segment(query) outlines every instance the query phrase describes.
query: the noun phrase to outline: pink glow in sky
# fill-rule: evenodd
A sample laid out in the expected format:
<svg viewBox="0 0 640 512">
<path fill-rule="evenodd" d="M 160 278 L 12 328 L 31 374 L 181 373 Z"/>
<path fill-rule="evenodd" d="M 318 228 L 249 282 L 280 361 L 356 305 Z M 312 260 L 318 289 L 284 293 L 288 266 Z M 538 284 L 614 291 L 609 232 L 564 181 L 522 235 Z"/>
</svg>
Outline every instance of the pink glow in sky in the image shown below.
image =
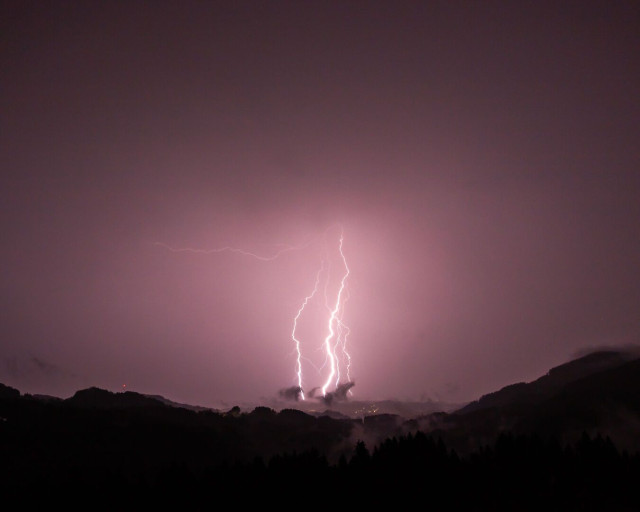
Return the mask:
<svg viewBox="0 0 640 512">
<path fill-rule="evenodd" d="M 9 1 L 0 10 L 1 68 L 0 84 L 1 254 L 0 381 L 28 392 L 67 396 L 80 387 L 126 388 L 205 405 L 276 396 L 279 389 L 297 384 L 293 319 L 312 288 L 325 251 L 335 267 L 339 224 L 344 230 L 344 253 L 349 265 L 348 300 L 344 312 L 355 398 L 470 400 L 511 382 L 533 379 L 584 347 L 640 342 L 640 30 L 640 5 L 636 2 L 283 2 L 91 2 L 61 3 Z M 300 326 L 301 344 L 320 348 L 327 334 L 326 304 L 315 301 Z M 169 248 L 236 248 L 268 256 L 288 246 L 277 258 L 261 260 L 235 252 L 176 252 Z M 309 376 L 322 361 L 320 352 L 304 360 Z M 326 291 L 335 298 L 335 279 Z"/>
</svg>

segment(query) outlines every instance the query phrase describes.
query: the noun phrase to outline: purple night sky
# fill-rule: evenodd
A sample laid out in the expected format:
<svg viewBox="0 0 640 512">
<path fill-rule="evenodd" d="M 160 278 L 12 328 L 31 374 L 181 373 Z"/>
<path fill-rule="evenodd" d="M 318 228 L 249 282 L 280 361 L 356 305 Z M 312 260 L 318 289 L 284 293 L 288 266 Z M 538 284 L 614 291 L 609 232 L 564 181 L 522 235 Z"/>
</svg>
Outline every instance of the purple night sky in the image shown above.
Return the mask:
<svg viewBox="0 0 640 512">
<path fill-rule="evenodd" d="M 354 397 L 465 401 L 517 381 L 531 380 L 586 347 L 640 343 L 640 2 L 463 2 L 293 1 L 159 2 L 3 1 L 0 13 L 0 99 L 1 237 L 0 381 L 26 392 L 65 396 L 89 386 L 163 394 L 171 399 L 206 405 L 273 397 L 296 382 L 292 321 L 305 296 L 309 294 L 323 256 L 335 260 L 341 225 L 350 272 L 344 322 L 348 325 Z M 311 314 L 300 335 L 308 358 L 319 360 L 327 325 Z M 270 256 L 285 244 L 303 247 L 266 262 L 234 252 L 203 253 L 173 252 L 161 245 L 207 249 L 229 246 Z M 310 369 L 305 391 L 323 380 Z"/>
</svg>

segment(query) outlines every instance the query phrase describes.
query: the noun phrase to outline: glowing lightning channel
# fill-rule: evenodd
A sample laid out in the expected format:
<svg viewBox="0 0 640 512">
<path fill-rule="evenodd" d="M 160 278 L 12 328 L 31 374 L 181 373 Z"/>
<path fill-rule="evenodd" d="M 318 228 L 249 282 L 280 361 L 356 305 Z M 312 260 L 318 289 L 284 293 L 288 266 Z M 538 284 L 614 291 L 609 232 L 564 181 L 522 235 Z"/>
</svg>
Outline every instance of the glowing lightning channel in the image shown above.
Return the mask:
<svg viewBox="0 0 640 512">
<path fill-rule="evenodd" d="M 351 355 L 347 350 L 347 338 L 351 333 L 351 329 L 341 320 L 344 316 L 344 309 L 350 296 L 349 292 L 349 288 L 345 288 L 346 296 L 342 304 L 342 308 L 340 310 L 340 315 L 338 318 L 339 336 L 341 339 L 342 356 L 346 359 L 347 378 L 347 382 L 351 382 Z M 353 396 L 353 391 L 349 390 L 349 394 Z"/>
<path fill-rule="evenodd" d="M 346 381 L 351 382 L 350 372 L 351 362 L 351 357 L 347 349 L 347 338 L 352 330 L 342 321 L 342 319 L 344 312 L 344 306 L 349 298 L 349 294 L 347 293 L 338 320 L 339 332 L 342 339 L 341 347 L 343 356 L 346 360 Z M 348 395 L 353 395 L 352 389 L 348 389 Z M 336 387 L 340 384 L 337 380 Z M 348 289 L 345 290 L 348 292 Z M 344 332 L 344 335 L 341 333 Z"/>
<path fill-rule="evenodd" d="M 329 258 L 326 265 L 324 258 L 317 273 L 313 290 L 310 295 L 306 296 L 295 316 L 291 333 L 291 338 L 294 342 L 297 355 L 296 362 L 296 374 L 301 398 L 305 401 L 305 396 L 302 388 L 303 380 L 302 360 L 309 362 L 319 374 L 329 362 L 330 372 L 326 381 L 322 387 L 322 395 L 326 396 L 328 387 L 334 382 L 337 389 L 340 384 L 341 378 L 340 360 L 345 367 L 347 381 L 350 382 L 351 357 L 347 350 L 347 338 L 350 333 L 350 329 L 343 321 L 345 305 L 349 298 L 349 291 L 346 286 L 350 271 L 343 250 L 344 232 L 341 228 L 338 250 L 345 271 L 340 281 L 340 285 L 334 306 L 329 305 L 328 290 L 332 264 Z M 296 336 L 298 323 L 310 301 L 312 301 L 319 289 L 323 272 L 325 273 L 324 282 L 324 300 L 326 309 L 329 315 L 328 324 L 328 333 L 322 345 L 319 349 L 325 351 L 325 362 L 319 370 L 311 361 L 302 355 L 301 342 Z M 262 255 L 239 248 L 227 246 L 211 249 L 201 249 L 189 247 L 174 247 L 161 242 L 155 242 L 155 245 L 176 253 L 213 254 L 228 252 L 238 254 L 267 262 L 273 261 L 285 253 L 305 249 L 315 242 L 318 237 L 314 237 L 300 245 L 296 246 L 285 244 L 275 244 L 271 246 L 278 249 L 270 255 Z"/>
<path fill-rule="evenodd" d="M 328 324 L 329 333 L 325 339 L 324 344 L 330 364 L 330 374 L 322 389 L 323 396 L 326 396 L 326 391 L 333 380 L 337 370 L 337 357 L 331 345 L 331 340 L 336 334 L 334 330 L 334 323 L 339 323 L 340 321 L 338 315 L 341 308 L 341 304 L 342 294 L 345 288 L 345 284 L 350 272 L 342 249 L 344 236 L 343 231 L 341 233 L 339 244 L 339 250 L 343 263 L 345 269 L 345 273 L 342 278 L 340 284 L 340 288 L 338 292 L 335 305 L 331 312 Z"/>
<path fill-rule="evenodd" d="M 300 390 L 300 395 L 303 401 L 305 397 L 302 385 L 302 369 L 301 358 L 302 356 L 300 348 L 300 340 L 297 339 L 295 334 L 297 326 L 297 322 L 309 301 L 314 297 L 318 289 L 321 274 L 324 269 L 324 261 L 323 261 L 320 268 L 317 273 L 314 288 L 311 294 L 306 297 L 305 298 L 294 319 L 291 336 L 296 346 L 297 356 L 297 368 L 298 386 Z"/>
<path fill-rule="evenodd" d="M 351 358 L 346 348 L 347 338 L 350 333 L 350 329 L 343 321 L 345 305 L 349 298 L 348 288 L 344 288 L 347 293 L 342 303 L 336 319 L 337 332 L 336 341 L 334 348 L 334 354 L 337 359 L 337 351 L 339 347 L 342 352 L 343 358 L 346 362 L 345 365 L 347 382 L 350 382 L 350 374 Z M 340 367 L 338 363 L 337 367 L 336 388 L 339 386 L 341 380 Z M 350 389 L 349 392 L 352 394 Z"/>
</svg>

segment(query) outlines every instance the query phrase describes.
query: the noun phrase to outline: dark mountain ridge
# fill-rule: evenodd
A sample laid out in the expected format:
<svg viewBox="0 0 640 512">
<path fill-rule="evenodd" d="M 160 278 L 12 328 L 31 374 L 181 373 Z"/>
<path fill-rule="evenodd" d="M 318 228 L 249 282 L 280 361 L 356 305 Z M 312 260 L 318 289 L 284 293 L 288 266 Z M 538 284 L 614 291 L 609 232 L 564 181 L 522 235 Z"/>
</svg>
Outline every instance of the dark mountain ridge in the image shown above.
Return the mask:
<svg viewBox="0 0 640 512">
<path fill-rule="evenodd" d="M 456 412 L 465 413 L 487 408 L 504 406 L 515 403 L 529 404 L 538 402 L 546 399 L 558 392 L 565 386 L 573 382 L 605 370 L 617 368 L 640 357 L 637 353 L 631 352 L 609 350 L 611 351 L 597 351 L 553 368 L 545 375 L 529 383 L 521 382 L 507 386 L 497 391 L 483 396 L 478 400 L 470 403 Z"/>
<path fill-rule="evenodd" d="M 529 383 L 517 383 L 488 394 L 452 413 L 439 412 L 412 419 L 395 414 L 363 414 L 354 420 L 336 411 L 298 411 L 300 416 L 345 425 L 348 431 L 372 443 L 377 443 L 390 436 L 420 430 L 441 435 L 457 448 L 464 451 L 492 441 L 501 432 L 539 433 L 573 441 L 583 431 L 591 433 L 602 432 L 610 435 L 630 449 L 640 449 L 640 442 L 634 434 L 640 424 L 640 361 L 638 352 L 609 350 L 595 352 L 553 368 L 545 375 Z M 292 414 L 293 408 L 279 413 L 265 407 L 258 407 L 249 413 L 242 413 L 238 407 L 226 414 L 207 408 L 177 403 L 158 395 L 145 395 L 130 391 L 115 393 L 94 387 L 76 392 L 72 397 L 64 400 L 34 395 L 20 395 L 18 390 L 0 384 L 0 400 L 7 402 L 29 400 L 37 402 L 48 412 L 53 407 L 100 411 L 130 410 L 133 415 L 148 415 L 164 421 L 173 421 L 178 417 L 180 423 L 199 425 L 205 417 L 236 417 L 250 430 L 255 420 L 270 421 L 275 429 L 280 420 Z M 278 451 L 276 444 L 271 443 L 271 449 Z M 367 410 L 358 404 L 357 411 Z"/>
<path fill-rule="evenodd" d="M 166 508 L 168 498 L 178 508 L 209 509 L 216 496 L 230 495 L 246 501 L 281 503 L 282 497 L 322 489 L 333 498 L 379 506 L 379 496 L 406 499 L 408 507 L 424 496 L 425 485 L 436 510 L 509 510 L 637 510 L 640 501 L 634 489 L 640 473 L 640 449 L 638 435 L 640 420 L 640 359 L 613 352 L 599 352 L 555 368 L 538 380 L 505 388 L 453 413 L 439 412 L 408 421 L 395 414 L 376 414 L 351 420 L 311 414 L 295 409 L 274 410 L 264 406 L 244 413 L 237 406 L 227 412 L 188 409 L 165 399 L 132 392 L 114 393 L 97 388 L 82 389 L 65 401 L 25 394 L 7 386 L 0 386 L 0 483 L 13 499 L 43 499 L 42 505 L 73 502 L 78 509 L 148 509 L 150 503 Z M 619 453 L 621 447 L 632 454 Z"/>
<path fill-rule="evenodd" d="M 159 400 L 134 392 L 128 391 L 120 393 L 115 393 L 95 387 L 77 391 L 71 398 L 64 400 L 65 404 L 71 405 L 79 407 L 108 409 L 117 408 L 158 407 L 166 405 Z"/>
<path fill-rule="evenodd" d="M 493 442 L 500 433 L 533 434 L 556 438 L 562 442 L 573 443 L 585 432 L 592 435 L 601 434 L 611 437 L 619 446 L 632 451 L 640 451 L 640 439 L 637 434 L 640 423 L 640 360 L 635 352 L 601 351 L 583 357 L 552 369 L 544 376 L 530 383 L 518 383 L 489 394 L 451 414 L 443 413 L 427 416 L 413 423 L 419 428 L 443 436 L 451 445 L 464 452 Z"/>
</svg>

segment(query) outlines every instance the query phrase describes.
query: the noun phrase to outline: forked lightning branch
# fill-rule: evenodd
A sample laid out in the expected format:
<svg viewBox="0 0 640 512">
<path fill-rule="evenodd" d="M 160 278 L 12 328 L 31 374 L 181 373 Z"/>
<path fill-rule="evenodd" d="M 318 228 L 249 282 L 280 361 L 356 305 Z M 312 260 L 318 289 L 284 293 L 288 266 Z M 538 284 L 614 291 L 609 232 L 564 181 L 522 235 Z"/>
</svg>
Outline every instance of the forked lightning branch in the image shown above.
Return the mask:
<svg viewBox="0 0 640 512">
<path fill-rule="evenodd" d="M 308 397 L 314 397 L 317 390 L 321 390 L 322 397 L 330 397 L 333 391 L 345 390 L 351 393 L 351 357 L 348 350 L 348 337 L 351 331 L 344 321 L 345 305 L 348 299 L 348 282 L 350 271 L 343 249 L 344 241 L 344 232 L 342 227 L 337 245 L 338 265 L 333 265 L 331 259 L 323 257 L 310 287 L 310 292 L 301 302 L 292 322 L 291 337 L 296 355 L 295 368 L 295 379 L 297 386 L 294 390 L 295 397 L 304 400 Z M 302 348 L 310 346 L 304 343 L 299 334 L 299 322 L 303 319 L 310 303 L 317 300 L 321 287 L 324 291 L 324 307 L 326 318 L 324 325 L 323 341 L 321 347 L 313 347 L 313 353 L 320 349 L 324 355 L 324 362 L 318 370 L 322 384 L 309 388 L 310 377 L 305 375 L 303 369 L 303 359 L 309 359 Z M 157 241 L 156 245 L 172 252 L 208 255 L 229 252 L 267 262 L 275 260 L 284 253 L 303 249 L 312 244 L 313 240 L 299 246 L 281 244 L 272 246 L 277 249 L 271 254 L 259 254 L 239 248 L 228 246 L 212 249 L 201 249 L 189 247 L 174 247 Z M 338 284 L 333 294 L 329 290 L 332 278 Z M 322 238 L 323 245 L 327 245 L 327 231 Z M 332 275 L 333 271 L 338 277 Z M 306 394 L 304 389 L 309 389 Z M 314 373 L 313 378 L 317 378 Z"/>
</svg>

